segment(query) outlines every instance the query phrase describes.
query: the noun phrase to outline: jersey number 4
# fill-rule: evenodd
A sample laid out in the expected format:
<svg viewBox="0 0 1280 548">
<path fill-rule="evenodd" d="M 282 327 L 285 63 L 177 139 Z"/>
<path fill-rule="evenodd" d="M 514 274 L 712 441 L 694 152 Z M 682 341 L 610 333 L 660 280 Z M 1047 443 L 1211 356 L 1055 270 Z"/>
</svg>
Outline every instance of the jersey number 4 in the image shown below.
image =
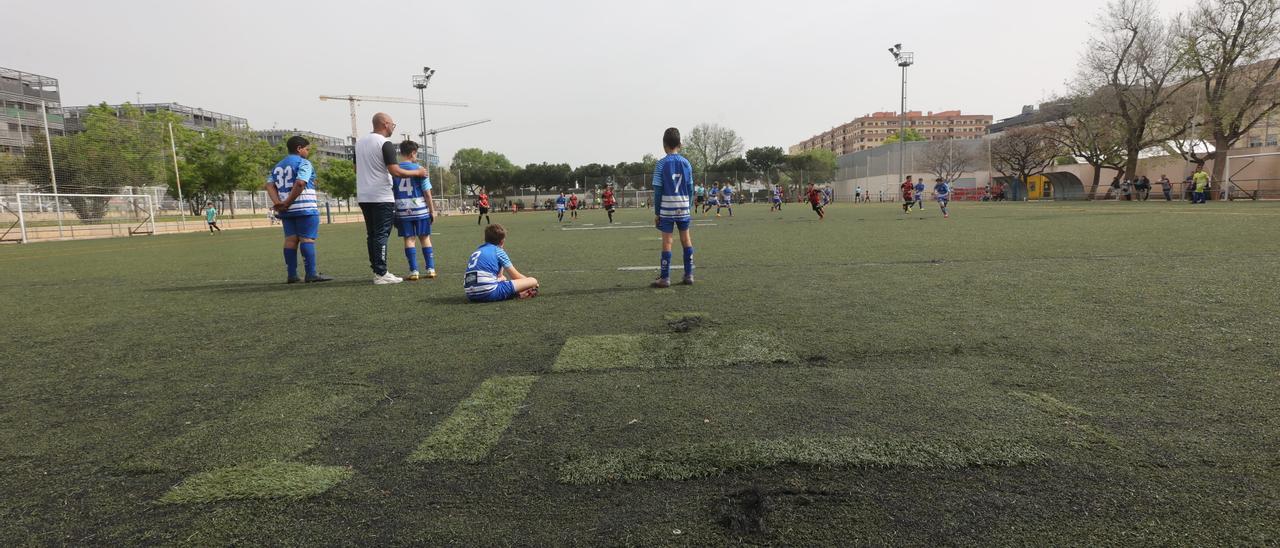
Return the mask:
<svg viewBox="0 0 1280 548">
<path fill-rule="evenodd" d="M 399 190 L 403 193 L 408 194 L 412 192 L 412 180 L 409 178 L 400 178 L 399 181 Z"/>
</svg>

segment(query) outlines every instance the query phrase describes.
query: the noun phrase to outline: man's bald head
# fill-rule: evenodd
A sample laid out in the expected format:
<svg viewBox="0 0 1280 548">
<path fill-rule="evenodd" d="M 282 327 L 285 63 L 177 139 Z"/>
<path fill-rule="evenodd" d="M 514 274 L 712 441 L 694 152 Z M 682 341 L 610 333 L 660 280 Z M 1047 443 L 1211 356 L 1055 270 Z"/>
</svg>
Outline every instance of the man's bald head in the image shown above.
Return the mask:
<svg viewBox="0 0 1280 548">
<path fill-rule="evenodd" d="M 395 126 L 395 125 L 390 115 L 380 112 L 373 115 L 372 122 L 374 133 L 379 133 L 387 137 L 390 137 Z"/>
</svg>

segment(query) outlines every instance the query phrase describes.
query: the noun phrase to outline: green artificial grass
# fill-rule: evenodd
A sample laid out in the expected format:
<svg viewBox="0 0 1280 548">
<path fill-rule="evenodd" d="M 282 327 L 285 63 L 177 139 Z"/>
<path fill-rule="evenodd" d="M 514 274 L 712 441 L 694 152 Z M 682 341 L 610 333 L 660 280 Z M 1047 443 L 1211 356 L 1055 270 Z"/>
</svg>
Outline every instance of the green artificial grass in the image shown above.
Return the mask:
<svg viewBox="0 0 1280 548">
<path fill-rule="evenodd" d="M 560 482 L 587 485 L 619 481 L 628 482 L 651 480 L 686 480 L 720 475 L 729 472 L 789 464 L 827 467 L 850 466 L 927 468 L 956 468 L 976 466 L 1010 466 L 1032 464 L 1044 459 L 1045 455 L 1027 444 L 1008 440 L 950 440 L 928 441 L 900 440 L 874 440 L 846 437 L 810 437 L 767 440 L 728 441 L 657 449 L 620 450 L 586 455 L 572 459 L 561 467 Z"/>
<path fill-rule="evenodd" d="M 274 461 L 262 464 L 249 464 L 203 472 L 186 479 L 163 496 L 159 502 L 171 504 L 209 503 L 230 500 L 257 499 L 300 499 L 318 495 L 355 475 L 350 467 L 332 466 L 322 466 Z"/>
<path fill-rule="evenodd" d="M 378 397 L 371 388 L 356 386 L 298 386 L 288 388 L 237 407 L 233 414 L 193 425 L 176 437 L 151 447 L 136 457 L 125 462 L 122 468 L 135 472 L 200 469 L 230 466 L 250 461 L 291 458 L 312 447 L 339 421 L 347 420 L 375 404 Z"/>
<path fill-rule="evenodd" d="M 651 210 L 623 209 L 615 217 L 625 230 L 566 230 L 546 211 L 493 215 L 508 230 L 507 251 L 520 271 L 541 281 L 538 298 L 481 305 L 466 303 L 461 286 L 468 257 L 483 240 L 472 216 L 438 219 L 433 240 L 439 278 L 390 286 L 372 286 L 362 224 L 321 225 L 316 254 L 331 283 L 285 285 L 280 228 L 0 246 L 0 466 L 0 545 L 654 545 L 1276 545 L 1277 519 L 1280 364 L 1280 284 L 1273 283 L 1280 242 L 1280 203 L 1133 203 L 954 204 L 945 222 L 934 206 L 905 215 L 895 204 L 832 204 L 823 223 L 806 207 L 743 204 L 711 226 L 694 226 L 698 284 L 653 291 L 654 270 L 661 257 Z M 174 487 L 203 473 L 273 461 L 342 467 L 355 474 L 323 496 L 156 505 Z M 568 464 L 613 463 L 639 475 L 654 468 L 701 475 L 678 481 L 560 482 Z M 932 462 L 988 461 L 995 447 L 1026 449 L 1042 456 L 1029 465 L 876 465 L 858 458 Z M 496 390 L 477 405 L 486 379 L 536 378 L 521 391 Z M 574 229 L 605 226 L 604 212 L 586 209 Z M 864 440 L 841 451 L 796 440 Z M 408 268 L 393 238 L 387 260 L 398 275 Z M 431 462 L 409 460 L 426 438 L 447 442 L 426 446 Z M 693 449 L 701 460 L 682 460 L 676 449 Z M 837 457 L 852 464 L 805 464 Z"/>
<path fill-rule="evenodd" d="M 565 343 L 552 367 L 553 372 L 567 372 L 618 369 L 695 368 L 709 368 L 739 365 L 797 363 L 797 358 L 777 336 L 768 332 L 753 329 L 726 331 L 698 330 L 692 333 L 688 317 L 670 321 L 680 323 L 682 334 L 628 335 L 606 335 L 571 337 Z"/>
<path fill-rule="evenodd" d="M 482 461 L 497 443 L 518 411 L 533 384 L 539 379 L 535 376 L 502 376 L 488 379 L 466 399 L 459 403 L 456 409 L 423 441 L 409 458 L 410 462 L 435 462 L 448 461 L 474 463 Z"/>
</svg>

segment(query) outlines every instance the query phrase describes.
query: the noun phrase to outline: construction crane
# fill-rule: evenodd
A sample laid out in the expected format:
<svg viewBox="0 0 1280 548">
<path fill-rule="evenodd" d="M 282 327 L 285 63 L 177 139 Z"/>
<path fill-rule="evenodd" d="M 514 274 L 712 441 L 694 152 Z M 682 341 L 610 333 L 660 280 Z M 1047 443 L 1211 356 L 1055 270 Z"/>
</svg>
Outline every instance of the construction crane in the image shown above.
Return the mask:
<svg viewBox="0 0 1280 548">
<path fill-rule="evenodd" d="M 439 162 L 439 155 L 437 141 L 437 134 L 486 123 L 492 121 L 491 119 L 484 119 L 482 120 L 476 120 L 448 126 L 427 130 L 423 136 L 424 142 L 428 135 L 431 139 L 431 148 L 430 153 L 436 157 L 437 163 Z"/>
<path fill-rule="evenodd" d="M 353 142 L 359 137 L 357 120 L 356 103 L 363 102 L 397 103 L 404 104 L 421 104 L 418 100 L 406 98 L 378 96 L 346 95 L 322 95 L 318 98 L 323 101 L 332 100 L 341 100 L 349 102 L 351 125 L 351 135 Z M 468 105 L 464 103 L 432 101 L 423 102 L 428 105 L 438 106 L 467 107 Z"/>
</svg>

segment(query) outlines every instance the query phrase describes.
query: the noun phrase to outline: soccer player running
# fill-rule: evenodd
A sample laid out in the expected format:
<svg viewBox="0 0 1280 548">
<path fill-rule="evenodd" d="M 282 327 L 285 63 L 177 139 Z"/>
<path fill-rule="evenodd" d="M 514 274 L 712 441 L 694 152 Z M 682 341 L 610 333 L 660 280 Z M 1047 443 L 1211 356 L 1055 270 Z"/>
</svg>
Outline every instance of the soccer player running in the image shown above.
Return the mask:
<svg viewBox="0 0 1280 548">
<path fill-rule="evenodd" d="M 476 203 L 478 211 L 477 225 L 481 224 L 481 217 L 483 217 L 485 224 L 491 224 L 491 221 L 489 217 L 490 204 L 490 200 L 486 190 L 482 187 Z"/>
<path fill-rule="evenodd" d="M 918 210 L 923 210 L 925 185 L 922 178 L 917 181 L 914 187 L 914 192 L 915 204 Z"/>
<path fill-rule="evenodd" d="M 603 201 L 603 205 L 607 213 L 610 225 L 614 222 L 613 218 L 616 207 L 616 200 L 612 184 L 610 184 L 605 189 L 602 197 Z"/>
<path fill-rule="evenodd" d="M 825 220 L 825 216 L 822 191 L 816 188 L 814 184 L 810 183 L 806 193 L 807 199 L 810 203 L 813 210 L 818 216 L 820 221 Z"/>
<path fill-rule="evenodd" d="M 783 202 L 782 189 L 780 185 L 775 185 L 772 189 L 771 207 L 770 211 L 776 211 L 780 212 L 782 208 Z"/>
<path fill-rule="evenodd" d="M 679 229 L 683 251 L 684 271 L 683 284 L 690 285 L 694 284 L 693 246 L 690 233 L 692 197 L 691 190 L 693 179 L 691 164 L 680 154 L 681 138 L 679 130 L 673 127 L 665 130 L 663 137 L 663 145 L 666 155 L 655 164 L 653 183 L 655 210 L 655 225 L 662 233 L 662 246 L 659 277 L 650 285 L 657 288 L 670 288 L 670 265 L 672 254 L 673 231 Z"/>
<path fill-rule="evenodd" d="M 207 224 L 211 235 L 214 235 L 215 228 L 219 233 L 222 230 L 217 225 L 217 210 L 214 206 L 213 202 L 209 202 L 207 202 L 207 208 L 205 212 Z"/>
<path fill-rule="evenodd" d="M 943 214 L 944 219 L 949 218 L 948 209 L 951 189 L 948 183 L 942 178 L 937 178 L 933 190 L 937 201 Z"/>
<path fill-rule="evenodd" d="M 706 200 L 707 189 L 699 183 L 694 186 L 695 207 L 695 211 L 702 210 Z"/>
<path fill-rule="evenodd" d="M 430 236 L 431 232 L 431 225 L 436 214 L 431 191 L 432 186 L 429 177 L 393 177 L 393 186 L 396 202 L 396 226 L 399 236 L 404 239 L 404 251 L 410 271 L 407 279 L 411 281 L 420 280 L 417 245 L 421 244 L 422 252 L 426 267 L 426 278 L 436 278 L 434 254 Z M 413 172 L 421 167 L 417 162 L 418 144 L 410 140 L 405 140 L 398 147 L 403 160 L 398 167 L 407 172 Z"/>
<path fill-rule="evenodd" d="M 579 200 L 576 193 L 570 193 L 568 201 L 568 207 L 571 221 L 578 219 L 578 212 Z"/>
<path fill-rule="evenodd" d="M 565 211 L 567 204 L 567 199 L 564 193 L 562 191 L 555 201 L 556 208 L 557 214 L 558 222 L 563 222 Z"/>
<path fill-rule="evenodd" d="M 908 175 L 905 181 L 900 186 L 903 202 L 902 206 L 904 213 L 908 213 L 914 201 L 913 196 L 914 187 L 913 176 Z"/>
<path fill-rule="evenodd" d="M 701 214 L 705 215 L 712 207 L 716 207 L 718 212 L 719 206 L 719 201 L 720 191 L 719 184 L 715 183 L 708 190 L 708 197 Z"/>
<path fill-rule="evenodd" d="M 716 213 L 716 217 L 721 217 L 720 210 L 722 208 L 727 208 L 730 217 L 733 217 L 732 204 L 732 198 L 734 191 L 730 183 L 725 183 L 721 190 L 721 195 L 720 204 L 717 208 Z"/>
<path fill-rule="evenodd" d="M 297 283 L 304 280 L 297 276 L 297 255 L 300 247 L 303 256 L 306 283 L 326 282 L 333 279 L 318 273 L 315 244 L 320 223 L 320 214 L 317 206 L 315 188 L 315 173 L 312 165 L 307 158 L 309 154 L 309 141 L 300 135 L 288 138 L 286 144 L 289 154 L 274 166 L 265 185 L 267 195 L 273 204 L 272 208 L 282 223 L 285 236 L 283 252 L 287 271 L 287 283 Z"/>
<path fill-rule="evenodd" d="M 469 302 L 498 302 L 514 298 L 527 299 L 537 295 L 539 284 L 535 278 L 524 276 L 514 266 L 504 248 L 506 233 L 505 228 L 500 224 L 491 224 L 485 227 L 484 234 L 485 243 L 480 246 L 470 256 L 464 276 L 464 291 Z"/>
</svg>

